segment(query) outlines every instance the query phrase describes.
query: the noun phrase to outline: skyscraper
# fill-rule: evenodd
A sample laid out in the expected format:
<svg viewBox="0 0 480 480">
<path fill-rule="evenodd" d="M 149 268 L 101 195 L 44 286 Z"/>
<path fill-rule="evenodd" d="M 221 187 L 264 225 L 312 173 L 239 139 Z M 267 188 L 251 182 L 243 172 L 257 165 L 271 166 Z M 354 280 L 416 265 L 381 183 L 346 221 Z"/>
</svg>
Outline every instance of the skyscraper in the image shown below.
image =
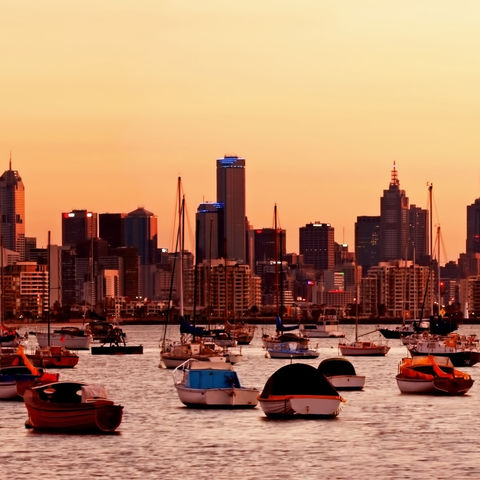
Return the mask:
<svg viewBox="0 0 480 480">
<path fill-rule="evenodd" d="M 9 168 L 0 178 L 0 234 L 3 240 L 3 246 L 8 249 L 18 252 L 20 257 L 20 261 L 25 260 L 25 201 L 24 186 L 21 178 L 17 170 L 12 170 L 10 158 Z"/>
<path fill-rule="evenodd" d="M 245 160 L 236 156 L 227 156 L 217 160 L 217 202 L 223 203 L 224 207 L 224 219 L 223 238 L 225 259 L 234 260 L 240 263 L 246 263 L 246 219 L 245 206 L 246 202 L 245 197 Z"/>
<path fill-rule="evenodd" d="M 126 215 L 123 213 L 101 213 L 99 216 L 99 237 L 107 241 L 109 246 L 113 248 L 121 247 L 125 245 L 124 226 L 124 219 Z"/>
<path fill-rule="evenodd" d="M 157 246 L 157 217 L 152 213 L 143 208 L 139 208 L 129 213 L 128 213 L 124 220 L 125 238 L 125 247 L 136 247 L 140 258 L 140 265 L 151 265 L 155 263 L 155 254 Z"/>
<path fill-rule="evenodd" d="M 409 238 L 408 259 L 413 261 L 417 264 L 428 265 L 429 261 L 429 247 L 428 243 L 429 239 L 428 224 L 428 211 L 412 204 L 409 209 Z"/>
<path fill-rule="evenodd" d="M 367 273 L 369 268 L 378 264 L 379 258 L 380 217 L 381 216 L 358 216 L 355 225 L 355 252 L 357 265 L 362 266 L 362 274 L 364 277 Z"/>
<path fill-rule="evenodd" d="M 70 212 L 62 212 L 62 246 L 70 246 L 74 247 L 78 244 L 97 237 L 97 214 L 86 210 L 73 210 Z"/>
<path fill-rule="evenodd" d="M 300 228 L 300 253 L 304 258 L 304 263 L 312 265 L 316 270 L 322 270 L 333 269 L 335 265 L 334 229 L 330 224 L 325 223 L 315 222 Z"/>
<path fill-rule="evenodd" d="M 216 259 L 224 256 L 223 251 L 224 221 L 223 222 L 224 212 L 224 207 L 222 203 L 215 203 L 207 202 L 199 205 L 196 214 L 198 243 L 197 248 L 198 262 L 208 259 Z"/>
<path fill-rule="evenodd" d="M 381 199 L 380 218 L 380 261 L 384 261 L 400 259 L 406 259 L 408 255 L 409 221 L 409 202 L 404 190 L 401 190 L 397 174 L 395 163 L 391 175 L 391 179 L 389 189 L 384 191 Z"/>
<path fill-rule="evenodd" d="M 467 206 L 467 228 L 466 249 L 466 253 L 469 254 L 480 253 L 480 198 L 477 198 L 472 205 Z"/>
</svg>

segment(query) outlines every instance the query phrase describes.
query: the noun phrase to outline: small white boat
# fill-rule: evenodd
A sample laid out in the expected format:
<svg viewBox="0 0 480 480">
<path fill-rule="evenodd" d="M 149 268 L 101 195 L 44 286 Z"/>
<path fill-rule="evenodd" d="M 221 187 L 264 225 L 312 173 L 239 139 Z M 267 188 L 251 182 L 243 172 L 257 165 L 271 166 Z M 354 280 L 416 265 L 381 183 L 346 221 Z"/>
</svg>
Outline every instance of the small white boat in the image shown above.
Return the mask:
<svg viewBox="0 0 480 480">
<path fill-rule="evenodd" d="M 346 333 L 339 328 L 339 322 L 337 314 L 334 309 L 327 309 L 324 313 L 323 312 L 315 323 L 304 323 L 299 325 L 299 331 L 301 335 L 310 338 L 344 338 Z"/>
<path fill-rule="evenodd" d="M 261 407 L 267 417 L 289 418 L 294 417 L 334 417 L 339 414 L 345 401 L 321 372 L 311 365 L 300 363 L 294 363 L 283 366 L 272 375 L 267 381 L 262 392 L 258 398 Z"/>
<path fill-rule="evenodd" d="M 231 364 L 215 362 L 207 362 L 189 359 L 177 367 L 173 372 L 174 383 L 180 400 L 188 407 L 205 408 L 254 408 L 258 402 L 257 397 L 259 393 L 258 389 L 241 386 L 238 377 Z"/>
<path fill-rule="evenodd" d="M 42 331 L 38 331 L 35 333 L 39 347 L 56 346 L 63 346 L 68 349 L 77 350 L 89 350 L 93 337 L 92 335 L 77 327 L 66 327 L 55 330 L 48 335 L 48 332 Z"/>
<path fill-rule="evenodd" d="M 310 349 L 304 343 L 294 342 L 283 342 L 281 343 L 273 344 L 266 349 L 270 358 L 300 358 L 309 359 L 316 358 L 320 355 L 316 350 Z"/>
<path fill-rule="evenodd" d="M 335 388 L 337 390 L 362 390 L 365 384 L 365 376 L 361 375 L 357 375 L 354 366 L 348 359 L 342 357 L 326 358 L 318 365 L 318 370 L 326 376 L 326 377 Z"/>
</svg>

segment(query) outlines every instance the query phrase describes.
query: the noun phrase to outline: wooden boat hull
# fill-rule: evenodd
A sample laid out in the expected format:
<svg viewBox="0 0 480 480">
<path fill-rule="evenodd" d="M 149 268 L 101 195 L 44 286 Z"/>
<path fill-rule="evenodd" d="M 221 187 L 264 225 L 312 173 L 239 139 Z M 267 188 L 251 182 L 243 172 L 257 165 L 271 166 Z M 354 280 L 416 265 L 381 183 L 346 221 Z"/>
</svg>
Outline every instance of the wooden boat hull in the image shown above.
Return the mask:
<svg viewBox="0 0 480 480">
<path fill-rule="evenodd" d="M 339 348 L 342 355 L 347 356 L 385 356 L 391 348 L 387 345 L 383 345 L 367 344 L 370 342 L 358 342 L 358 344 L 339 344 Z"/>
<path fill-rule="evenodd" d="M 326 376 L 327 378 L 336 390 L 363 390 L 365 383 L 365 376 L 359 375 L 334 375 L 330 376 Z"/>
<path fill-rule="evenodd" d="M 468 392 L 473 384 L 472 380 L 457 379 L 453 380 L 448 378 L 435 378 L 431 380 L 425 380 L 413 378 L 405 378 L 398 374 L 396 378 L 398 387 L 402 393 L 413 394 L 429 394 L 462 395 Z"/>
<path fill-rule="evenodd" d="M 129 346 L 121 345 L 104 345 L 100 346 L 91 346 L 91 355 L 112 355 L 135 354 L 143 354 L 143 345 L 133 345 Z"/>
<path fill-rule="evenodd" d="M 267 417 L 292 417 L 296 416 L 305 417 L 336 417 L 341 411 L 344 401 L 342 397 L 338 396 L 295 395 L 286 395 L 284 396 L 271 396 L 267 398 L 258 398 L 261 407 Z"/>
<path fill-rule="evenodd" d="M 36 387 L 32 389 L 27 389 L 24 394 L 24 399 L 28 414 L 27 427 L 37 430 L 47 430 L 69 432 L 98 432 L 107 433 L 115 431 L 121 422 L 123 413 L 123 406 L 116 405 L 110 400 L 96 400 L 91 402 L 81 403 L 59 403 L 42 400 L 38 394 Z"/>
<path fill-rule="evenodd" d="M 177 392 L 181 401 L 188 407 L 205 408 L 254 408 L 258 402 L 257 397 L 259 392 L 258 389 L 248 388 L 223 388 L 201 389 L 188 388 L 182 385 L 176 385 Z"/>
</svg>

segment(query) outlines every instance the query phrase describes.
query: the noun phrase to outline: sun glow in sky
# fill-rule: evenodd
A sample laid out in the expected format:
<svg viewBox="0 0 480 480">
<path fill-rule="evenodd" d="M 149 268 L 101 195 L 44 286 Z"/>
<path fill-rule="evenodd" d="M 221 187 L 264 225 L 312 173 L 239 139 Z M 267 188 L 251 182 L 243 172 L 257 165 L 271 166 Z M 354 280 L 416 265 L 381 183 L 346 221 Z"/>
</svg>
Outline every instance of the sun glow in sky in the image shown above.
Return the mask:
<svg viewBox="0 0 480 480">
<path fill-rule="evenodd" d="M 392 166 L 396 161 L 401 189 L 405 189 L 411 203 L 427 209 L 427 182 L 434 183 L 434 224 L 440 224 L 443 238 L 442 264 L 465 251 L 466 207 L 480 196 L 480 145 L 477 134 L 480 117 L 480 67 L 479 2 L 364 0 L 312 0 L 212 1 L 184 0 L 3 1 L 0 19 L 0 38 L 2 65 L 0 124 L 0 170 L 8 168 L 9 153 L 26 186 L 26 234 L 37 237 L 39 246 L 45 245 L 49 229 L 54 243 L 61 243 L 61 212 L 79 208 L 99 212 L 129 212 L 142 206 L 158 215 L 159 245 L 171 248 L 177 176 L 181 176 L 191 219 L 201 201 L 216 201 L 216 159 L 234 153 L 246 159 L 247 215 L 254 228 L 272 227 L 274 203 L 278 205 L 280 225 L 287 230 L 288 251 L 298 251 L 298 228 L 316 220 L 334 225 L 336 242 L 354 244 L 354 223 L 358 215 L 379 215 L 382 192 L 388 188 Z"/>
</svg>

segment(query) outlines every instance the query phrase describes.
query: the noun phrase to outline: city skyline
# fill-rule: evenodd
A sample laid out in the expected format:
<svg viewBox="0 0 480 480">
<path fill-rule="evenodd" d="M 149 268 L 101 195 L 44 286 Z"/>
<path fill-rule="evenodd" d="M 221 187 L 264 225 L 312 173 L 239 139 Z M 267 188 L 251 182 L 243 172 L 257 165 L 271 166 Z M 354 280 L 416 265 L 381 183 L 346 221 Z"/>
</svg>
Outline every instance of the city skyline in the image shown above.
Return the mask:
<svg viewBox="0 0 480 480">
<path fill-rule="evenodd" d="M 432 182 L 435 205 L 433 222 L 441 225 L 444 247 L 441 264 L 465 252 L 467 207 L 480 197 L 479 146 L 475 140 L 480 69 L 475 61 L 480 41 L 476 26 L 480 5 L 468 0 L 459 8 L 444 0 L 402 5 L 392 1 L 347 2 L 244 2 L 240 4 L 216 1 L 200 5 L 194 1 L 166 4 L 146 0 L 75 5 L 54 0 L 41 5 L 29 0 L 21 5 L 8 1 L 3 7 L 0 36 L 5 46 L 1 123 L 0 158 L 6 171 L 11 151 L 13 169 L 19 171 L 25 186 L 26 236 L 37 237 L 39 246 L 46 246 L 48 230 L 52 230 L 52 242 L 61 244 L 61 212 L 84 208 L 98 213 L 129 212 L 141 206 L 159 216 L 158 244 L 171 249 L 177 176 L 181 175 L 191 220 L 199 204 L 215 200 L 215 159 L 232 154 L 246 159 L 246 214 L 253 228 L 272 228 L 274 203 L 278 205 L 279 226 L 287 231 L 287 251 L 298 251 L 299 227 L 311 222 L 331 223 L 335 230 L 335 241 L 354 247 L 354 225 L 357 216 L 379 215 L 382 191 L 388 187 L 392 165 L 396 161 L 401 189 L 405 190 L 411 204 L 427 209 L 427 182 Z"/>
</svg>

